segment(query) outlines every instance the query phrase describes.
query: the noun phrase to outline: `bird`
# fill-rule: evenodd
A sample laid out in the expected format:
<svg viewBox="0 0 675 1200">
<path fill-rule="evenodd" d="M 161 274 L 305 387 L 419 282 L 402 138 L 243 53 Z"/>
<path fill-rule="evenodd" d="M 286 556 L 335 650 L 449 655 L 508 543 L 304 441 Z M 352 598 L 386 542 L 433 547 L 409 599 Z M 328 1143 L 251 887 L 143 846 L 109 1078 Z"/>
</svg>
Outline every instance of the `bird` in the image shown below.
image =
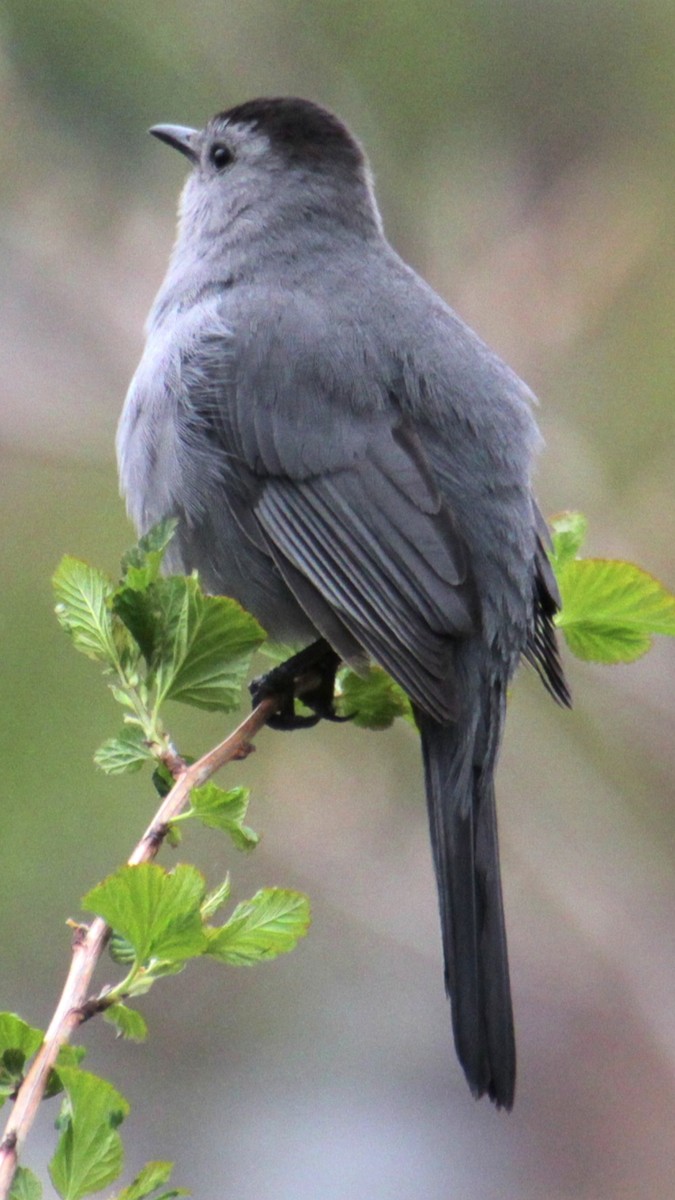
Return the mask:
<svg viewBox="0 0 675 1200">
<path fill-rule="evenodd" d="M 509 1111 L 515 1098 L 516 1052 L 499 860 L 494 781 L 510 681 L 523 658 L 533 666 L 556 701 L 571 704 L 553 625 L 561 600 L 547 553 L 550 535 L 532 492 L 533 462 L 541 444 L 528 387 L 399 256 L 385 237 L 365 150 L 339 117 L 311 100 L 286 96 L 248 100 L 214 116 L 203 129 L 158 124 L 149 132 L 185 156 L 190 170 L 180 201 L 177 235 L 167 272 L 147 319 L 145 347 L 125 400 L 117 436 L 119 475 L 129 514 L 141 534 L 168 516 L 178 522 L 166 569 L 198 573 L 207 592 L 234 597 L 278 641 L 297 645 L 318 671 L 315 693 L 303 696 L 318 716 L 335 716 L 331 698 L 336 669 L 342 662 L 361 672 L 372 661 L 387 671 L 409 696 L 420 734 L 432 854 L 438 891 L 445 978 L 457 1054 L 472 1093 Z M 288 704 L 278 723 L 294 724 Z"/>
</svg>

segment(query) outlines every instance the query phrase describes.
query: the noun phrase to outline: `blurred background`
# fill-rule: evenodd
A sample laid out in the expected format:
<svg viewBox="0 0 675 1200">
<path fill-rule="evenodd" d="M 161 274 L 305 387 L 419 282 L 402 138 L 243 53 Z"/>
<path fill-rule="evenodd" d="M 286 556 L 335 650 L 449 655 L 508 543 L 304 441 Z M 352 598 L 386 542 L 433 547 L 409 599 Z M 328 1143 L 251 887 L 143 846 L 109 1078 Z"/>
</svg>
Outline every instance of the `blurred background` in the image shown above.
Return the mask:
<svg viewBox="0 0 675 1200">
<path fill-rule="evenodd" d="M 387 232 L 398 249 L 525 378 L 541 397 L 540 421 L 547 442 L 537 482 L 544 512 L 580 507 L 591 521 L 589 554 L 630 557 L 672 586 L 675 353 L 675 7 L 666 0 L 454 0 L 348 0 L 190 0 L 4 0 L 0 16 L 0 286 L 2 558 L 2 979 L 0 1003 L 39 1025 L 48 1021 L 70 957 L 66 916 L 77 917 L 82 893 L 125 858 L 154 807 L 147 778 L 111 780 L 94 771 L 90 754 L 120 721 L 94 665 L 74 653 L 53 619 L 49 576 L 65 551 L 114 571 L 132 536 L 117 491 L 112 439 L 125 390 L 140 354 L 144 316 L 165 270 L 185 163 L 144 133 L 152 122 L 203 123 L 213 112 L 260 94 L 300 93 L 337 109 L 368 146 Z M 343 727 L 285 736 L 264 732 L 254 758 L 230 769 L 223 782 L 253 787 L 250 821 L 264 835 L 260 850 L 245 858 L 217 838 L 190 833 L 181 853 L 203 865 L 213 885 L 231 868 L 236 900 L 268 883 L 303 888 L 313 899 L 314 927 L 296 954 L 251 971 L 201 965 L 157 988 L 143 1005 L 152 1033 L 142 1048 L 115 1042 L 108 1026 L 86 1029 L 90 1069 L 109 1075 L 134 1104 L 126 1125 L 127 1179 L 148 1157 L 176 1159 L 175 1179 L 203 1200 L 425 1199 L 480 1195 L 483 1200 L 665 1200 L 673 1195 L 675 1085 L 674 646 L 663 641 L 633 667 L 602 669 L 567 661 L 576 710 L 558 712 L 526 671 L 513 691 L 498 784 L 504 883 L 519 1047 L 519 1085 L 511 1116 L 472 1101 L 456 1062 L 441 975 L 440 943 L 415 735 L 404 726 L 378 736 Z M 174 732 L 181 746 L 195 754 L 223 735 L 223 721 L 174 709 Z M 53 1146 L 53 1101 L 27 1149 L 27 1162 L 40 1168 Z"/>
</svg>

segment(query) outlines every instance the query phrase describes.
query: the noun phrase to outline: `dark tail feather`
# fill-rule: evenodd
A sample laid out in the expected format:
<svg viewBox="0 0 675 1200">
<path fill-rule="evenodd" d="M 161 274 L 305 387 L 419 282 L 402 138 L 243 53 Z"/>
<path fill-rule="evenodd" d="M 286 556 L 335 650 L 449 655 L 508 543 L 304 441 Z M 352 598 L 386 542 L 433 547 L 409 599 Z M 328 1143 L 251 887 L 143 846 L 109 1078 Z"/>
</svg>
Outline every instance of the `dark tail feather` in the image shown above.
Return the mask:
<svg viewBox="0 0 675 1200">
<path fill-rule="evenodd" d="M 461 723 L 443 727 L 420 712 L 416 713 L 422 739 L 431 840 L 438 886 L 445 965 L 446 989 L 451 1002 L 454 1036 L 457 1053 L 475 1098 L 488 1094 L 498 1107 L 512 1108 L 515 1084 L 515 1046 L 499 866 L 495 804 L 492 778 L 501 724 L 501 713 L 495 713 L 496 721 L 488 723 L 487 737 L 477 728 L 468 729 Z"/>
</svg>

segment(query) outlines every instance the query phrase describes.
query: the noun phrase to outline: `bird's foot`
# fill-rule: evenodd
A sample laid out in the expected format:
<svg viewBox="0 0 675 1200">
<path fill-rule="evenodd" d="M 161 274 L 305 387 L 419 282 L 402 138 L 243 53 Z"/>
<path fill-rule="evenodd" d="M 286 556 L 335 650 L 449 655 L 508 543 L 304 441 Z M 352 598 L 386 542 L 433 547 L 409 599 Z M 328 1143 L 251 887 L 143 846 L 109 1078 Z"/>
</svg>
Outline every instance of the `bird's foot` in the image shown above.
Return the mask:
<svg viewBox="0 0 675 1200">
<path fill-rule="evenodd" d="M 252 681 L 249 687 L 254 707 L 268 697 L 273 696 L 279 700 L 278 710 L 268 719 L 267 724 L 275 729 L 286 730 L 312 727 L 322 719 L 340 723 L 351 718 L 340 716 L 335 710 L 334 703 L 335 680 L 340 658 L 325 639 L 319 639 L 277 667 Z M 312 710 L 312 715 L 303 715 L 296 712 L 295 707 L 296 698 Z"/>
</svg>

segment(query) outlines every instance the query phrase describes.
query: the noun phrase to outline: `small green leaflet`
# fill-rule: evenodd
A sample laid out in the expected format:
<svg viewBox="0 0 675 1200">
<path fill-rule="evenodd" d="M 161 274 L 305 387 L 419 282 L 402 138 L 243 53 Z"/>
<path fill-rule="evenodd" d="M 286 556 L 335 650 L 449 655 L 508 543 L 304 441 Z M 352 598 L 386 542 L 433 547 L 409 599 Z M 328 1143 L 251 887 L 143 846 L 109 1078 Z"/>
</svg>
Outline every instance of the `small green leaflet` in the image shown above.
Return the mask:
<svg viewBox="0 0 675 1200">
<path fill-rule="evenodd" d="M 576 558 L 586 538 L 588 527 L 588 522 L 584 515 L 578 512 L 562 512 L 551 520 L 553 548 L 550 557 L 556 573 L 569 562 Z"/>
<path fill-rule="evenodd" d="M 261 889 L 248 901 L 238 905 L 224 926 L 210 931 L 206 953 L 224 962 L 236 965 L 249 965 L 274 958 L 293 949 L 299 939 L 307 933 L 311 918 L 309 900 L 303 893 L 278 888 Z"/>
<path fill-rule="evenodd" d="M 123 729 L 117 737 L 111 738 L 104 742 L 94 754 L 94 761 L 98 767 L 108 774 L 115 775 L 139 770 L 147 760 L 153 760 L 153 756 L 142 729 L 134 726 L 128 726 Z"/>
<path fill-rule="evenodd" d="M 208 921 L 222 906 L 230 896 L 231 888 L 230 880 L 228 875 L 220 886 L 207 894 L 201 906 L 201 913 L 203 921 Z"/>
<path fill-rule="evenodd" d="M 237 848 L 243 850 L 250 850 L 258 844 L 259 838 L 255 832 L 243 823 L 248 808 L 250 791 L 246 788 L 239 787 L 226 791 L 214 784 L 208 783 L 202 787 L 193 789 L 191 796 L 191 808 L 188 815 L 194 815 L 205 825 L 228 833 Z"/>
<path fill-rule="evenodd" d="M 139 1012 L 129 1008 L 120 1001 L 103 1010 L 104 1019 L 115 1026 L 120 1036 L 140 1043 L 146 1039 L 148 1031 L 147 1023 Z"/>
<path fill-rule="evenodd" d="M 168 1183 L 174 1164 L 170 1162 L 154 1161 L 146 1164 L 138 1174 L 132 1183 L 118 1194 L 115 1200 L 145 1200 L 154 1191 Z M 174 1197 L 189 1195 L 189 1192 L 181 1188 L 172 1189 L 168 1192 L 163 1192 L 161 1196 L 156 1197 L 155 1200 L 169 1200 Z"/>
<path fill-rule="evenodd" d="M 581 559 L 575 557 L 587 530 L 585 520 L 580 514 L 569 513 L 554 520 L 554 554 L 552 558 L 562 597 L 562 609 L 556 619 L 572 652 L 582 660 L 606 663 L 630 662 L 640 657 L 650 648 L 653 634 L 675 635 L 675 596 L 657 580 L 635 564 L 619 560 Z"/>
<path fill-rule="evenodd" d="M 134 590 L 143 591 L 159 577 L 162 562 L 167 548 L 174 535 L 178 523 L 175 518 L 167 518 L 156 525 L 146 534 L 140 538 L 139 542 L 123 556 L 121 564 L 122 573 L 125 584 Z"/>
<path fill-rule="evenodd" d="M 206 889 L 203 877 L 197 869 L 188 865 L 178 865 L 171 874 L 155 863 L 146 863 L 123 867 L 89 892 L 83 899 L 83 907 L 99 915 L 132 945 L 139 965 L 155 959 L 176 963 L 202 953 L 205 945 L 205 936 L 202 927 L 200 908 Z"/>
<path fill-rule="evenodd" d="M 59 1125 L 62 1132 L 49 1168 L 53 1185 L 63 1200 L 78 1200 L 109 1185 L 119 1176 L 123 1161 L 122 1143 L 117 1128 L 129 1112 L 128 1102 L 106 1081 L 76 1068 L 63 1068 L 60 1073 L 66 1094 Z"/>
<path fill-rule="evenodd" d="M 14 1176 L 9 1194 L 9 1200 L 41 1200 L 43 1193 L 42 1185 L 36 1176 L 27 1168 L 19 1166 L 16 1171 Z"/>
<path fill-rule="evenodd" d="M 339 675 L 339 692 L 337 706 L 340 715 L 352 717 L 355 726 L 376 730 L 388 728 L 397 717 L 404 717 L 412 721 L 412 714 L 409 700 L 401 688 L 382 668 L 374 666 L 368 669 L 366 674 L 362 676 L 349 669 L 342 670 Z"/>
<path fill-rule="evenodd" d="M 65 555 L 53 577 L 53 587 L 56 600 L 56 615 L 61 625 L 69 634 L 75 646 L 89 657 L 109 665 L 115 665 L 117 654 L 110 603 L 114 590 L 113 584 L 102 572 L 74 558 Z"/>
</svg>

